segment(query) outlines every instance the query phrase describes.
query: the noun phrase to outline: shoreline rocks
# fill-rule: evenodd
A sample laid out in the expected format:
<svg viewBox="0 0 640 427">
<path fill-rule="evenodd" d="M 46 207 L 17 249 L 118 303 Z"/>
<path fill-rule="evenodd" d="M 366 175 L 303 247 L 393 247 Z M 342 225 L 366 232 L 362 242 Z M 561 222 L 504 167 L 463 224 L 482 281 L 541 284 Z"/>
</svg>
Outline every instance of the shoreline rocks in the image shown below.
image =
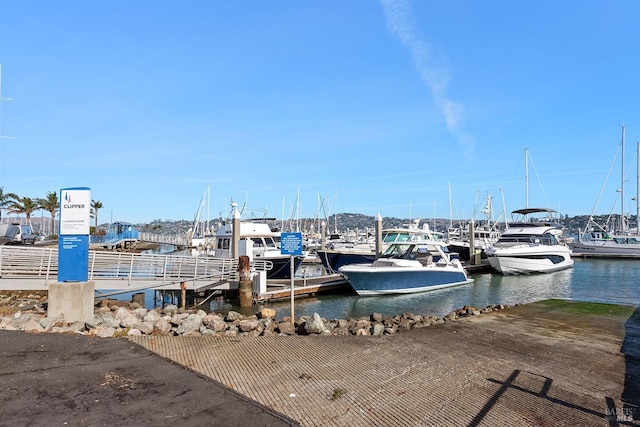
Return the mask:
<svg viewBox="0 0 640 427">
<path fill-rule="evenodd" d="M 275 309 L 264 308 L 255 314 L 246 316 L 231 310 L 228 314 L 208 313 L 202 310 L 182 310 L 174 305 L 168 305 L 163 308 L 147 309 L 136 302 L 104 301 L 96 309 L 92 319 L 85 322 L 66 322 L 63 317 L 51 318 L 46 317 L 46 304 L 41 297 L 37 299 L 24 298 L 21 302 L 14 296 L 0 296 L 0 307 L 7 306 L 8 298 L 13 298 L 15 312 L 9 313 L 7 309 L 0 311 L 0 329 L 21 331 L 33 333 L 74 333 L 104 337 L 123 337 L 135 335 L 197 336 L 206 335 L 234 337 L 252 336 L 301 335 L 327 335 L 382 336 L 453 321 L 465 317 L 474 316 L 510 308 L 508 305 L 494 304 L 481 308 L 467 305 L 442 317 L 409 313 L 391 316 L 374 313 L 367 317 L 340 319 L 326 319 L 316 313 L 298 318 L 294 324 L 286 317 L 278 322 Z"/>
</svg>

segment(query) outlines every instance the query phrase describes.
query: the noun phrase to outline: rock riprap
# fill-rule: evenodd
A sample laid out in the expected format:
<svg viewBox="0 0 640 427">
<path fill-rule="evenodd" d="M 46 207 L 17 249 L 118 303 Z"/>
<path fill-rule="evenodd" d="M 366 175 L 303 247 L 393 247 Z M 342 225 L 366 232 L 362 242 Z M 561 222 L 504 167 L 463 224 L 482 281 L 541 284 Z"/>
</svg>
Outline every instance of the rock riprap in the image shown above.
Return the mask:
<svg viewBox="0 0 640 427">
<path fill-rule="evenodd" d="M 74 333 L 104 337 L 120 337 L 134 335 L 171 335 L 175 336 L 208 335 L 237 337 L 245 336 L 304 335 L 386 335 L 456 320 L 462 317 L 473 316 L 504 309 L 510 306 L 493 304 L 483 308 L 468 306 L 455 310 L 443 317 L 406 313 L 399 315 L 387 316 L 373 312 L 369 317 L 327 320 L 316 313 L 298 318 L 293 325 L 288 317 L 278 321 L 276 311 L 265 307 L 255 314 L 246 316 L 234 311 L 223 314 L 206 312 L 202 310 L 182 310 L 172 304 L 162 308 L 146 309 L 136 302 L 104 301 L 96 309 L 93 317 L 90 321 L 67 323 L 62 316 L 52 318 L 46 317 L 46 300 L 41 296 L 19 298 L 15 296 L 0 296 L 0 307 L 5 307 L 0 313 L 0 329 L 32 332 Z"/>
</svg>

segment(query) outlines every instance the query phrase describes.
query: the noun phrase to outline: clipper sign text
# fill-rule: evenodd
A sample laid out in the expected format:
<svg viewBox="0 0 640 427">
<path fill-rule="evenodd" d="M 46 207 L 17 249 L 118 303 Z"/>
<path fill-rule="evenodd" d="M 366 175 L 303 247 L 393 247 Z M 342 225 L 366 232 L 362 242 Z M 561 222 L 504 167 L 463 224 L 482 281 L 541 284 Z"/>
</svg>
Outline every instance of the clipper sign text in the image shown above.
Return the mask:
<svg viewBox="0 0 640 427">
<path fill-rule="evenodd" d="M 60 221 L 58 252 L 58 282 L 86 282 L 88 278 L 88 256 L 90 225 L 90 188 L 67 188 L 60 191 L 61 200 Z"/>
</svg>

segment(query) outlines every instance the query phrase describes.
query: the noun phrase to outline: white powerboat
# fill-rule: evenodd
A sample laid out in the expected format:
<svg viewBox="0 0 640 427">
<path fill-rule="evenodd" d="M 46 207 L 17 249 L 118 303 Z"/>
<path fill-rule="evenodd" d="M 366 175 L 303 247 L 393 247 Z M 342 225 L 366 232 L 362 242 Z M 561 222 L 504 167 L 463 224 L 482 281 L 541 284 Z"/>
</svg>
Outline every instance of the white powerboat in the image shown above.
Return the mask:
<svg viewBox="0 0 640 427">
<path fill-rule="evenodd" d="M 342 266 L 339 270 L 347 279 L 354 290 L 360 295 L 404 294 L 428 291 L 466 284 L 474 282 L 467 275 L 458 259 L 452 260 L 441 250 L 441 246 L 415 242 L 393 243 L 383 255 L 372 263 L 364 264 L 353 264 Z M 433 261 L 433 252 L 440 252 L 440 258 L 437 262 Z"/>
<path fill-rule="evenodd" d="M 245 247 L 250 246 L 253 259 L 271 261 L 274 267 L 267 272 L 267 279 L 291 279 L 291 256 L 282 254 L 280 246 L 280 232 L 272 231 L 268 224 L 261 222 L 245 221 L 241 221 L 240 226 L 240 245 Z M 216 231 L 213 252 L 213 256 L 224 258 L 231 258 L 233 253 L 233 224 L 230 222 L 225 222 L 219 226 Z M 303 261 L 303 256 L 294 256 L 294 273 Z"/>
<path fill-rule="evenodd" d="M 425 243 L 440 246 L 444 252 L 448 252 L 447 244 L 442 238 L 441 233 L 431 230 L 427 223 L 419 226 L 420 219 L 415 219 L 409 224 L 399 227 L 389 228 L 382 230 L 382 236 L 381 240 L 383 252 L 392 245 L 396 243 Z M 371 242 L 364 245 L 356 245 L 352 247 L 333 247 L 330 242 L 325 249 L 318 249 L 316 252 L 326 271 L 332 273 L 338 271 L 342 266 L 351 264 L 362 263 L 371 263 L 376 259 L 375 246 L 375 242 Z M 436 261 L 439 256 L 438 252 L 434 254 Z"/>
<path fill-rule="evenodd" d="M 514 219 L 495 244 L 485 249 L 490 265 L 499 272 L 507 275 L 516 274 L 545 273 L 571 268 L 574 263 L 571 257 L 571 250 L 565 243 L 562 230 L 559 225 L 557 212 L 551 209 L 539 208 L 527 208 L 511 212 Z M 534 215 L 542 215 L 542 217 L 534 217 Z"/>
</svg>

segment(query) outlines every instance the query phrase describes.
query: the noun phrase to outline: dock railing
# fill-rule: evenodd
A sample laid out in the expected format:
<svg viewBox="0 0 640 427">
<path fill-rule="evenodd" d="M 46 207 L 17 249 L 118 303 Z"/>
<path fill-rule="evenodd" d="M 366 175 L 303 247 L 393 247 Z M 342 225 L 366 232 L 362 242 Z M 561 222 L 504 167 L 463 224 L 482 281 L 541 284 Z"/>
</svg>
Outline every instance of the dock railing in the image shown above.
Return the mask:
<svg viewBox="0 0 640 427">
<path fill-rule="evenodd" d="M 125 289 L 151 282 L 155 282 L 159 286 L 186 282 L 190 289 L 210 287 L 214 283 L 238 280 L 238 259 L 175 255 L 145 254 L 89 250 L 88 279 L 94 281 L 109 281 L 107 286 L 112 289 Z M 0 246 L 0 279 L 40 279 L 44 287 L 57 280 L 58 264 L 58 248 L 44 248 Z M 270 261 L 254 260 L 251 267 L 256 271 L 270 270 L 273 266 Z"/>
</svg>

